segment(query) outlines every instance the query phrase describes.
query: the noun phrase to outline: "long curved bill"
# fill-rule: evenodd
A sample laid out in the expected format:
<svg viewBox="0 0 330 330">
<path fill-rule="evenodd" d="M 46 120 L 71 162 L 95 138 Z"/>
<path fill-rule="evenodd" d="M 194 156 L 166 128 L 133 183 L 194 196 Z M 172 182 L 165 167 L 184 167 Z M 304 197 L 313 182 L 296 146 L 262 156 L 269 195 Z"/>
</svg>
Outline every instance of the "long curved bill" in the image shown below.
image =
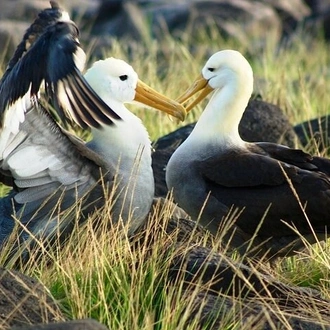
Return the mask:
<svg viewBox="0 0 330 330">
<path fill-rule="evenodd" d="M 213 91 L 213 88 L 208 84 L 208 80 L 206 80 L 201 74 L 186 91 L 180 97 L 176 99 L 176 101 L 182 104 L 183 104 L 191 99 L 194 95 L 200 91 L 202 92 L 189 104 L 185 106 L 186 112 L 188 113 L 191 109 L 205 98 L 209 93 Z"/>
<path fill-rule="evenodd" d="M 136 90 L 135 101 L 145 104 L 161 111 L 165 112 L 170 115 L 175 117 L 182 121 L 186 118 L 186 111 L 182 104 L 163 95 L 158 92 L 140 80 L 138 80 Z"/>
</svg>

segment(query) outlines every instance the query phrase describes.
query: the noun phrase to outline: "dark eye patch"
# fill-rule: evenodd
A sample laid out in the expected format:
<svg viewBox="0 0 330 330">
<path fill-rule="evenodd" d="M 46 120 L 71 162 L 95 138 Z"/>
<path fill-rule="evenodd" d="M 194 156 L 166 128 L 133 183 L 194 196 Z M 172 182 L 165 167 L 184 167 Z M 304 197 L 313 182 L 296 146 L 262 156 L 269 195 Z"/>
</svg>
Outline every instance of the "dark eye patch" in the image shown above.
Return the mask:
<svg viewBox="0 0 330 330">
<path fill-rule="evenodd" d="M 211 67 L 207 69 L 209 70 L 207 71 L 213 72 L 215 69 Z"/>
<path fill-rule="evenodd" d="M 121 79 L 119 80 L 123 81 L 127 80 L 128 76 L 126 75 L 122 75 L 118 77 Z"/>
</svg>

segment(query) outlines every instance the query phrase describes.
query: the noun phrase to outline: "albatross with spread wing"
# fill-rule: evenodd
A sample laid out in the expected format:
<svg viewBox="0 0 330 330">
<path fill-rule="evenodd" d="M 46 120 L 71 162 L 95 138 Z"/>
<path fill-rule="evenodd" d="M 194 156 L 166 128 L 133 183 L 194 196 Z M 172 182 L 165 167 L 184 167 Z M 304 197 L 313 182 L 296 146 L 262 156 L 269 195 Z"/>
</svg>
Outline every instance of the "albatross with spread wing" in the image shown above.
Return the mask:
<svg viewBox="0 0 330 330">
<path fill-rule="evenodd" d="M 95 62 L 83 77 L 81 72 L 85 57 L 78 40 L 78 30 L 75 24 L 67 19 L 61 20 L 62 16 L 46 28 L 28 49 L 8 68 L 0 84 L 0 114 L 1 118 L 0 139 L 0 168 L 5 182 L 12 182 L 15 189 L 7 196 L 0 200 L 0 243 L 4 241 L 12 231 L 15 223 L 12 217 L 13 213 L 28 230 L 22 229 L 21 240 L 26 240 L 29 231 L 38 237 L 43 238 L 50 236 L 55 229 L 60 231 L 58 212 L 65 212 L 82 197 L 81 218 L 85 219 L 89 213 L 103 206 L 107 199 L 112 196 L 113 204 L 111 213 L 113 222 L 122 221 L 129 224 L 130 233 L 134 232 L 144 221 L 150 208 L 154 194 L 154 182 L 151 164 L 151 147 L 147 130 L 139 119 L 123 105 L 127 102 L 138 101 L 170 114 L 182 120 L 185 116 L 185 109 L 178 103 L 160 94 L 140 81 L 132 67 L 122 60 L 111 58 Z M 91 127 L 92 140 L 86 144 L 61 128 L 45 109 L 43 99 L 40 95 L 40 88 L 44 82 L 46 93 L 63 119 L 69 118 L 84 128 Z M 63 225 L 67 225 L 75 218 L 73 214 Z"/>
</svg>

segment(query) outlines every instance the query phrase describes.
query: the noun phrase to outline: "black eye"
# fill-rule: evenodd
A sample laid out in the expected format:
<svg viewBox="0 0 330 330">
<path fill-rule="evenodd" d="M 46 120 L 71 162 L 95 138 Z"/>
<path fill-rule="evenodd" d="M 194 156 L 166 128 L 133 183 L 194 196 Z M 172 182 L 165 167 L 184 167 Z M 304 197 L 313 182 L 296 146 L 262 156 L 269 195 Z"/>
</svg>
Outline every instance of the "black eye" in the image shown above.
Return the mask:
<svg viewBox="0 0 330 330">
<path fill-rule="evenodd" d="M 214 70 L 214 68 L 210 67 L 212 68 L 208 68 L 208 71 L 213 72 Z"/>
<path fill-rule="evenodd" d="M 121 79 L 119 80 L 123 81 L 127 80 L 128 76 L 126 75 L 122 75 L 118 77 Z"/>
</svg>

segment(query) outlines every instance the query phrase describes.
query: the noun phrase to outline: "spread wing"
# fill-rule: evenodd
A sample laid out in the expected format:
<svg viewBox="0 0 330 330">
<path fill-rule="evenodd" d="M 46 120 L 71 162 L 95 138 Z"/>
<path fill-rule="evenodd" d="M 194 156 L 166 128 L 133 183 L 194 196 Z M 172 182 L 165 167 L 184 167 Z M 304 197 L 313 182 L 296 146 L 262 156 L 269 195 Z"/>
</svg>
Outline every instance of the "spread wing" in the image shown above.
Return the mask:
<svg viewBox="0 0 330 330">
<path fill-rule="evenodd" d="M 51 7 L 41 12 L 35 21 L 26 32 L 7 68 L 0 82 L 0 180 L 15 187 L 9 195 L 1 200 L 2 210 L 7 212 L 3 215 L 2 223 L 11 226 L 13 206 L 20 221 L 36 234 L 42 231 L 46 235 L 58 227 L 57 218 L 58 211 L 68 210 L 83 196 L 82 218 L 97 207 L 104 205 L 104 185 L 100 185 L 100 179 L 110 181 L 114 172 L 94 153 L 87 148 L 84 143 L 72 138 L 59 127 L 41 104 L 46 104 L 51 101 L 60 117 L 65 121 L 75 120 L 82 127 L 92 126 L 97 127 L 101 124 L 110 124 L 120 117 L 102 101 L 85 80 L 81 73 L 85 60 L 85 55 L 79 44 L 77 28 L 73 22 L 68 20 L 68 15 L 59 8 L 55 2 L 51 2 Z M 46 97 L 40 97 L 45 91 Z"/>
<path fill-rule="evenodd" d="M 2 127 L 11 126 L 13 130 L 17 130 L 19 123 L 23 121 L 24 115 L 28 108 L 38 99 L 42 84 L 45 84 L 45 90 L 55 109 L 64 122 L 73 120 L 83 128 L 90 126 L 98 127 L 102 124 L 110 124 L 121 118 L 94 92 L 94 91 L 85 80 L 81 72 L 85 62 L 85 55 L 80 46 L 78 38 L 79 30 L 72 21 L 62 21 L 57 20 L 44 28 L 44 32 L 35 36 L 37 40 L 33 39 L 33 44 L 25 51 L 26 47 L 19 51 L 10 63 L 0 85 L 0 116 Z M 22 43 L 26 45 L 27 36 L 24 36 Z"/>
<path fill-rule="evenodd" d="M 23 224 L 31 220 L 37 223 L 41 220 L 46 221 L 54 210 L 64 210 L 73 205 L 77 200 L 93 190 L 93 195 L 90 203 L 96 205 L 103 197 L 103 189 L 99 181 L 101 176 L 99 158 L 93 159 L 93 153 L 81 143 L 78 147 L 60 128 L 41 106 L 35 106 L 26 113 L 24 122 L 20 126 L 19 132 L 13 136 L 9 143 L 0 150 L 0 170 L 13 179 L 17 191 L 14 197 L 16 204 L 22 206 L 19 216 Z M 84 157 L 80 149 L 86 148 Z M 88 200 L 84 205 L 89 205 Z M 103 167 L 104 171 L 108 170 Z"/>
</svg>

